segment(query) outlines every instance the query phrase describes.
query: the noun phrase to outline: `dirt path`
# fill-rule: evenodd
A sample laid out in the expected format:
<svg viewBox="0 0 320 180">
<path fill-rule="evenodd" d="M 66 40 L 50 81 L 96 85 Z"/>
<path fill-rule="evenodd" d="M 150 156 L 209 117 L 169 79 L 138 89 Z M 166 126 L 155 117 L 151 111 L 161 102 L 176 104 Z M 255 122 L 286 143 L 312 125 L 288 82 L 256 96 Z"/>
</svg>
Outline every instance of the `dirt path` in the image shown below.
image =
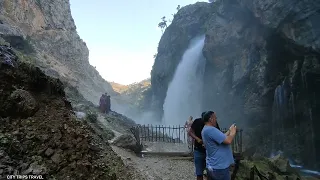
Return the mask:
<svg viewBox="0 0 320 180">
<path fill-rule="evenodd" d="M 189 160 L 179 160 L 171 158 L 165 157 L 146 157 L 142 158 L 138 157 L 134 154 L 116 146 L 112 146 L 112 149 L 121 157 L 125 164 L 136 169 L 141 175 L 146 177 L 149 180 L 174 180 L 176 179 L 191 180 L 195 179 L 194 172 L 194 168 L 193 163 Z"/>
<path fill-rule="evenodd" d="M 130 167 L 134 168 L 140 177 L 144 177 L 148 180 L 173 180 L 177 179 L 190 180 L 195 180 L 193 162 L 189 160 L 184 160 L 167 157 L 153 157 L 147 156 L 142 158 L 138 157 L 133 153 L 121 148 L 115 146 L 111 146 L 114 151 L 120 156 L 125 164 Z M 115 132 L 116 136 L 122 135 L 119 132 Z"/>
<path fill-rule="evenodd" d="M 195 180 L 194 171 L 194 166 L 192 161 L 188 160 L 175 159 L 168 157 L 162 157 L 146 156 L 142 158 L 136 156 L 133 152 L 129 152 L 128 150 L 111 145 L 112 149 L 119 156 L 120 156 L 124 163 L 128 168 L 133 169 L 136 173 L 134 180 L 173 180 L 177 179 L 190 180 Z M 188 150 L 186 146 L 179 144 L 173 145 L 172 143 L 168 144 L 148 143 L 146 150 L 167 152 L 174 151 L 184 151 Z M 116 136 L 108 142 L 111 144 L 118 137 L 122 135 L 125 131 L 119 128 L 115 125 L 111 123 L 105 121 L 103 116 L 99 116 L 98 119 L 103 125 L 110 127 Z M 117 131 L 113 130 L 117 128 Z"/>
</svg>

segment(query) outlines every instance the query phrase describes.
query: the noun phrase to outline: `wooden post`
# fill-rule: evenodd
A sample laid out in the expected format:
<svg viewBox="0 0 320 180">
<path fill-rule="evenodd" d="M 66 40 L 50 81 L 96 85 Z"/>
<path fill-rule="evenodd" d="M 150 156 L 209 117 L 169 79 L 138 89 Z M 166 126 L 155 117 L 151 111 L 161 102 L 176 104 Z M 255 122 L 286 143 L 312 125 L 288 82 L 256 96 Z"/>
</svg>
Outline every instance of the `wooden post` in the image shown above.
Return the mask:
<svg viewBox="0 0 320 180">
<path fill-rule="evenodd" d="M 165 142 L 165 132 L 164 134 L 165 130 L 165 129 L 163 125 L 162 124 L 163 137 L 163 142 Z"/>
<path fill-rule="evenodd" d="M 153 133 L 154 135 L 153 129 L 153 125 L 151 123 L 151 140 L 153 143 Z"/>
<path fill-rule="evenodd" d="M 162 128 L 161 127 L 163 126 L 159 125 L 159 133 L 160 131 L 159 136 L 159 140 L 161 143 L 162 137 Z"/>
<path fill-rule="evenodd" d="M 157 124 L 155 127 L 155 140 L 156 142 L 158 137 L 157 128 Z"/>
<path fill-rule="evenodd" d="M 143 129 L 144 141 L 146 141 L 146 127 L 147 126 L 143 125 Z"/>
<path fill-rule="evenodd" d="M 147 129 L 148 127 L 147 131 L 148 133 L 147 132 L 148 136 L 148 140 L 150 143 L 150 130 L 149 132 L 150 128 L 150 125 L 148 123 Z"/>
<path fill-rule="evenodd" d="M 173 142 L 170 140 L 172 140 L 171 135 L 171 126 L 169 126 L 169 132 L 168 136 L 169 140 L 168 138 L 169 142 Z"/>
<path fill-rule="evenodd" d="M 181 139 L 181 133 L 180 129 L 181 131 L 180 126 L 179 124 L 178 129 L 179 133 L 179 137 L 178 141 L 179 139 L 178 143 L 180 143 Z"/>
<path fill-rule="evenodd" d="M 172 132 L 172 142 L 175 143 L 174 133 L 175 134 L 174 132 L 175 130 L 175 125 L 173 125 Z"/>
</svg>

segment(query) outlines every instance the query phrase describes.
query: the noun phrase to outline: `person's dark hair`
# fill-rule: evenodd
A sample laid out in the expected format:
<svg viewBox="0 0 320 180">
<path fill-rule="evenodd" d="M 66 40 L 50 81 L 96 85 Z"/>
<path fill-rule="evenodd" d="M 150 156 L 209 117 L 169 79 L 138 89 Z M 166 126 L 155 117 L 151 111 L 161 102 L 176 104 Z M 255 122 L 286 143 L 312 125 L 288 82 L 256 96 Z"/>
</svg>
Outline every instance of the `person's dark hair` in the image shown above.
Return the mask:
<svg viewBox="0 0 320 180">
<path fill-rule="evenodd" d="M 202 119 L 205 121 L 203 122 L 208 122 L 210 118 L 214 113 L 213 111 L 207 111 L 206 113 L 205 111 L 202 117 Z M 221 130 L 219 126 L 218 122 L 216 122 L 216 128 L 221 131 Z"/>
<path fill-rule="evenodd" d="M 206 114 L 203 115 L 203 118 L 204 122 L 208 122 L 209 120 L 213 113 L 214 115 L 214 112 L 212 111 L 208 111 L 204 113 Z"/>
<path fill-rule="evenodd" d="M 201 118 L 203 119 L 206 112 L 207 111 L 201 113 Z"/>
</svg>

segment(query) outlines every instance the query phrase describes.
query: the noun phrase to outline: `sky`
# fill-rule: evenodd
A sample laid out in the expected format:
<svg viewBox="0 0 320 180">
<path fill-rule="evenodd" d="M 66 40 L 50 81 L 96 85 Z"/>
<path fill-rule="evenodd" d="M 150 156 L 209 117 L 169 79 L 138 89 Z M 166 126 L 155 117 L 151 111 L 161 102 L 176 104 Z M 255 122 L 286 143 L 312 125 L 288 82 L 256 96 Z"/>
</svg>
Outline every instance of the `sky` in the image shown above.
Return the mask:
<svg viewBox="0 0 320 180">
<path fill-rule="evenodd" d="M 104 79 L 126 85 L 143 80 L 150 77 L 150 74 L 154 60 L 153 55 L 157 53 L 158 43 L 162 34 L 161 30 L 157 27 L 159 22 L 161 21 L 161 17 L 166 16 L 167 20 L 172 18 L 172 14 L 177 12 L 176 8 L 178 5 L 183 6 L 203 0 L 128 0 L 124 1 L 116 0 L 70 0 L 71 8 L 71 12 L 80 36 L 86 43 L 89 49 L 89 60 L 90 64 L 96 67 L 100 74 Z"/>
</svg>

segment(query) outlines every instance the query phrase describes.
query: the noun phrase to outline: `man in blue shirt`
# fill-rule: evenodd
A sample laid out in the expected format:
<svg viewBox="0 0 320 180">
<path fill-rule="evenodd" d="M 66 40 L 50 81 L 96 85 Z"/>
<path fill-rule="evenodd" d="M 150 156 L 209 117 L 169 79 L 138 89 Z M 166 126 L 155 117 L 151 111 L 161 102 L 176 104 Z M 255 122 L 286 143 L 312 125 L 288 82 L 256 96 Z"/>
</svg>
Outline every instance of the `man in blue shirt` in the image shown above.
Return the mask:
<svg viewBox="0 0 320 180">
<path fill-rule="evenodd" d="M 236 131 L 236 126 L 233 124 L 230 128 L 225 134 L 223 133 L 215 127 L 217 122 L 217 118 L 215 113 L 211 111 L 207 111 L 204 115 L 203 121 L 204 120 L 205 125 L 201 133 L 203 142 L 206 149 L 206 164 L 208 172 L 210 179 L 217 180 L 231 180 L 229 169 L 230 165 L 234 163 L 233 154 L 230 145 L 235 137 Z"/>
</svg>

